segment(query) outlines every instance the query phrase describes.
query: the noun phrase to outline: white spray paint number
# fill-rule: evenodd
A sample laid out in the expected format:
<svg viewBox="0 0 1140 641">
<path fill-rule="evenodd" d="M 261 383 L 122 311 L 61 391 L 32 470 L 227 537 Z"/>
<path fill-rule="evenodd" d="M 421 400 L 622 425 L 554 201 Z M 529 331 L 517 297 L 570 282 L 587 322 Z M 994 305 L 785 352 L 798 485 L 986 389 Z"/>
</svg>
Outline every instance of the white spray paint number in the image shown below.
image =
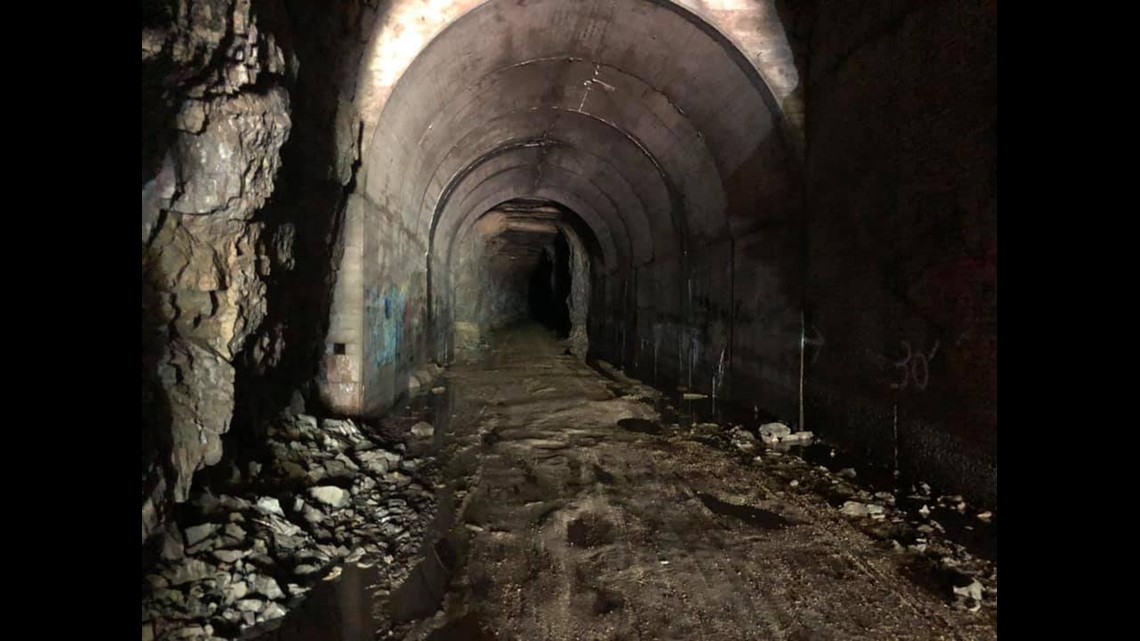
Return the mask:
<svg viewBox="0 0 1140 641">
<path fill-rule="evenodd" d="M 901 370 L 901 381 L 890 384 L 892 389 L 904 390 L 912 387 L 918 390 L 925 390 L 929 382 L 929 363 L 935 356 L 939 347 L 939 341 L 936 340 L 929 354 L 920 353 L 913 353 L 910 343 L 904 340 L 901 344 L 906 353 L 905 358 L 894 363 L 897 370 Z"/>
</svg>

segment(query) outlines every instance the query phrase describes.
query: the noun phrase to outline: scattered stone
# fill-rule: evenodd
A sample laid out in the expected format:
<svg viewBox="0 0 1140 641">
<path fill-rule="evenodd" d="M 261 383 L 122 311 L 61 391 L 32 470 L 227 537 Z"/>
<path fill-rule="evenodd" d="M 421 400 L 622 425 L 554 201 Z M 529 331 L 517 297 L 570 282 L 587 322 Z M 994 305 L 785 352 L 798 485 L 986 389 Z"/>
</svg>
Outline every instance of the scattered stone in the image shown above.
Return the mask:
<svg viewBox="0 0 1140 641">
<path fill-rule="evenodd" d="M 376 475 L 383 475 L 393 469 L 400 462 L 400 455 L 380 449 L 366 452 L 357 453 L 357 458 L 362 466 L 369 471 Z"/>
<path fill-rule="evenodd" d="M 411 482 L 411 478 L 409 476 L 398 471 L 393 471 L 384 475 L 384 480 L 395 484 L 398 489 L 406 486 Z"/>
<path fill-rule="evenodd" d="M 203 579 L 209 576 L 213 573 L 213 568 L 201 560 L 193 559 L 187 559 L 176 568 L 172 575 L 167 577 L 171 585 L 177 586 Z"/>
<path fill-rule="evenodd" d="M 231 564 L 244 557 L 249 553 L 243 550 L 236 550 L 224 549 L 222 550 L 215 550 L 211 553 L 216 559 L 222 562 Z"/>
<path fill-rule="evenodd" d="M 433 387 L 431 390 L 432 394 L 439 395 L 445 393 L 446 389 L 446 387 L 442 386 L 436 386 L 438 387 Z"/>
<path fill-rule="evenodd" d="M 269 429 L 267 458 L 233 469 L 227 484 L 247 483 L 255 478 L 268 496 L 251 495 L 248 499 L 205 491 L 188 499 L 199 519 L 190 528 L 172 524 L 162 540 L 162 571 L 145 576 L 144 619 L 154 625 L 144 629 L 144 638 L 161 639 L 201 638 L 217 641 L 205 621 L 237 630 L 281 617 L 312 589 L 301 585 L 323 577 L 346 559 L 354 563 L 399 566 L 416 550 L 435 493 L 398 470 L 417 471 L 432 463 L 432 458 L 406 458 L 400 454 L 414 446 L 397 443 L 382 446 L 353 422 L 287 415 L 275 419 Z M 409 430 L 417 439 L 434 437 L 434 426 L 422 421 Z M 316 485 L 310 478 L 317 476 L 345 479 Z M 309 485 L 304 492 L 288 491 L 291 481 Z M 295 583 L 278 583 L 277 576 L 293 576 Z"/>
<path fill-rule="evenodd" d="M 972 599 L 976 601 L 981 601 L 983 587 L 981 583 L 975 579 L 968 586 L 954 587 L 953 590 L 954 594 Z"/>
<path fill-rule="evenodd" d="M 840 509 L 841 513 L 847 516 L 855 517 L 876 516 L 882 516 L 884 512 L 883 506 L 870 503 L 867 504 L 856 501 L 846 501 Z"/>
<path fill-rule="evenodd" d="M 839 476 L 843 478 L 853 479 L 857 477 L 857 472 L 852 468 L 842 468 L 838 473 Z"/>
<path fill-rule="evenodd" d="M 255 613 L 261 611 L 264 607 L 264 602 L 259 599 L 250 598 L 248 599 L 242 599 L 236 602 L 236 606 L 240 612 L 253 612 Z"/>
<path fill-rule="evenodd" d="M 203 541 L 217 531 L 221 527 L 217 524 L 209 523 L 199 525 L 190 527 L 185 530 L 185 538 L 186 544 L 192 547 Z"/>
<path fill-rule="evenodd" d="M 359 468 L 353 463 L 346 458 L 341 460 L 344 454 L 338 454 L 336 459 L 325 461 L 323 464 L 323 478 L 344 479 L 351 478 Z"/>
<path fill-rule="evenodd" d="M 194 639 L 207 637 L 211 636 L 204 627 L 196 625 L 193 626 L 185 627 L 178 630 L 172 634 L 168 634 L 164 635 L 163 639 Z"/>
<path fill-rule="evenodd" d="M 796 443 L 806 443 L 810 441 L 814 438 L 813 432 L 805 430 L 789 434 L 782 438 L 781 442 L 789 444 Z"/>
<path fill-rule="evenodd" d="M 271 577 L 260 575 L 254 575 L 251 579 L 253 592 L 260 594 L 270 599 L 278 599 L 284 596 L 276 580 Z"/>
<path fill-rule="evenodd" d="M 754 435 L 738 426 L 733 428 L 730 434 L 730 438 L 732 445 L 742 452 L 751 453 L 755 451 L 758 446 L 756 438 Z"/>
<path fill-rule="evenodd" d="M 431 438 L 434 434 L 434 427 L 429 423 L 421 421 L 411 427 L 410 432 L 415 438 Z"/>
<path fill-rule="evenodd" d="M 359 468 L 349 457 L 342 453 L 336 454 L 335 460 L 341 463 L 349 470 L 353 472 L 359 471 Z"/>
<path fill-rule="evenodd" d="M 163 535 L 162 546 L 160 552 L 161 559 L 171 562 L 181 561 L 185 554 L 184 546 L 181 534 L 177 529 L 173 529 Z"/>
<path fill-rule="evenodd" d="M 760 426 L 758 432 L 762 441 L 767 444 L 774 444 L 778 443 L 786 437 L 791 434 L 790 428 L 785 424 L 778 422 L 764 424 Z"/>
<path fill-rule="evenodd" d="M 324 514 L 318 510 L 306 504 L 301 511 L 302 517 L 305 521 L 311 524 L 315 524 L 321 522 L 324 518 Z"/>
<path fill-rule="evenodd" d="M 351 501 L 351 496 L 349 492 L 337 486 L 318 486 L 309 488 L 308 493 L 313 499 L 336 510 L 345 506 Z"/>
<path fill-rule="evenodd" d="M 350 420 L 324 419 L 321 423 L 322 431 L 344 437 L 353 442 L 364 440 L 364 437 L 355 424 Z"/>
<path fill-rule="evenodd" d="M 928 518 L 931 512 L 931 511 L 925 503 L 917 512 L 924 518 Z"/>
<path fill-rule="evenodd" d="M 790 481 L 789 486 L 794 488 L 799 486 L 799 481 L 794 479 Z"/>
<path fill-rule="evenodd" d="M 287 612 L 283 607 L 276 603 L 270 603 L 260 615 L 259 619 L 263 621 L 267 621 L 283 617 L 285 616 Z"/>
<path fill-rule="evenodd" d="M 244 581 L 237 581 L 227 586 L 224 590 L 224 602 L 228 604 L 244 598 L 248 594 L 249 590 L 248 584 Z"/>
<path fill-rule="evenodd" d="M 270 497 L 263 497 L 257 500 L 256 509 L 266 515 L 272 514 L 284 517 L 285 515 L 277 498 Z"/>
<path fill-rule="evenodd" d="M 246 537 L 246 531 L 241 526 L 236 523 L 230 523 L 225 526 L 223 533 L 225 537 L 239 541 L 243 541 Z"/>
<path fill-rule="evenodd" d="M 978 514 L 977 517 L 980 520 L 987 523 L 992 520 L 993 515 L 991 511 L 985 511 Z"/>
</svg>

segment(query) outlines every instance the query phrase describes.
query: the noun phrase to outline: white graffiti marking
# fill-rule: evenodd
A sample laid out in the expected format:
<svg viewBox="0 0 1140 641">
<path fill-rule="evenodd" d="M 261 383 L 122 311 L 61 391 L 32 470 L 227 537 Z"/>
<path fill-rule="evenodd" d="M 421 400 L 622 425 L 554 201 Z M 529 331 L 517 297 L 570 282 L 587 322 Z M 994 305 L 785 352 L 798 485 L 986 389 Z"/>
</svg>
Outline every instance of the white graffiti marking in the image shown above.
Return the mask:
<svg viewBox="0 0 1140 641">
<path fill-rule="evenodd" d="M 895 362 L 895 368 L 901 370 L 901 381 L 890 384 L 892 389 L 904 390 L 910 387 L 919 390 L 925 390 L 929 382 L 929 363 L 935 356 L 941 343 L 936 340 L 933 347 L 928 354 L 920 353 L 913 353 L 910 343 L 904 340 L 901 344 L 907 354 L 903 359 Z"/>
</svg>

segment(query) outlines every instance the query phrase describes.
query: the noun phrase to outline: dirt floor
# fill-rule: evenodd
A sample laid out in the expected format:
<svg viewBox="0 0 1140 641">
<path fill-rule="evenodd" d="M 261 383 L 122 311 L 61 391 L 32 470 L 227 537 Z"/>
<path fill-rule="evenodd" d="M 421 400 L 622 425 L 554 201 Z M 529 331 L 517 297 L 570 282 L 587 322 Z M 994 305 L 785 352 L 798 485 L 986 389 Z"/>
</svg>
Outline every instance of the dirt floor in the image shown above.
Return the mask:
<svg viewBox="0 0 1140 641">
<path fill-rule="evenodd" d="M 498 336 L 481 358 L 455 365 L 446 376 L 454 397 L 451 456 L 472 460 L 459 487 L 456 529 L 464 533 L 442 610 L 428 618 L 398 626 L 388 636 L 408 640 L 668 640 L 996 639 L 996 601 L 989 596 L 970 610 L 955 600 L 951 585 L 927 581 L 914 570 L 916 556 L 903 550 L 898 542 L 873 536 L 806 483 L 789 483 L 789 456 L 757 451 L 759 457 L 734 455 L 661 421 L 652 391 L 630 380 L 613 381 L 572 356 L 545 331 L 533 326 Z M 813 467 L 798 460 L 806 474 Z"/>
</svg>

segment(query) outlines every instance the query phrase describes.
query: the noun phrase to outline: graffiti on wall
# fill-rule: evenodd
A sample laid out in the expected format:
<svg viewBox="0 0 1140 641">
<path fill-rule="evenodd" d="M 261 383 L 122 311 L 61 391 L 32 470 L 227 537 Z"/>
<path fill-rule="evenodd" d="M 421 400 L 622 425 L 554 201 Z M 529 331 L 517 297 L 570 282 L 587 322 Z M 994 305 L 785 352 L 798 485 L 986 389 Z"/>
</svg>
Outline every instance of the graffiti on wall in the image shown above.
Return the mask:
<svg viewBox="0 0 1140 641">
<path fill-rule="evenodd" d="M 372 320 L 369 337 L 373 365 L 377 368 L 399 363 L 404 360 L 415 341 L 420 329 L 420 316 L 416 311 L 419 306 L 415 304 L 417 297 L 407 282 L 400 285 L 374 286 L 369 287 L 366 299 Z"/>
<path fill-rule="evenodd" d="M 900 381 L 891 384 L 891 388 L 901 390 L 911 388 L 919 390 L 925 390 L 929 381 L 929 363 L 936 355 L 941 344 L 936 340 L 928 355 L 921 352 L 913 353 L 909 341 L 902 340 L 901 345 L 905 351 L 905 356 L 894 364 L 895 368 L 899 370 Z"/>
</svg>

